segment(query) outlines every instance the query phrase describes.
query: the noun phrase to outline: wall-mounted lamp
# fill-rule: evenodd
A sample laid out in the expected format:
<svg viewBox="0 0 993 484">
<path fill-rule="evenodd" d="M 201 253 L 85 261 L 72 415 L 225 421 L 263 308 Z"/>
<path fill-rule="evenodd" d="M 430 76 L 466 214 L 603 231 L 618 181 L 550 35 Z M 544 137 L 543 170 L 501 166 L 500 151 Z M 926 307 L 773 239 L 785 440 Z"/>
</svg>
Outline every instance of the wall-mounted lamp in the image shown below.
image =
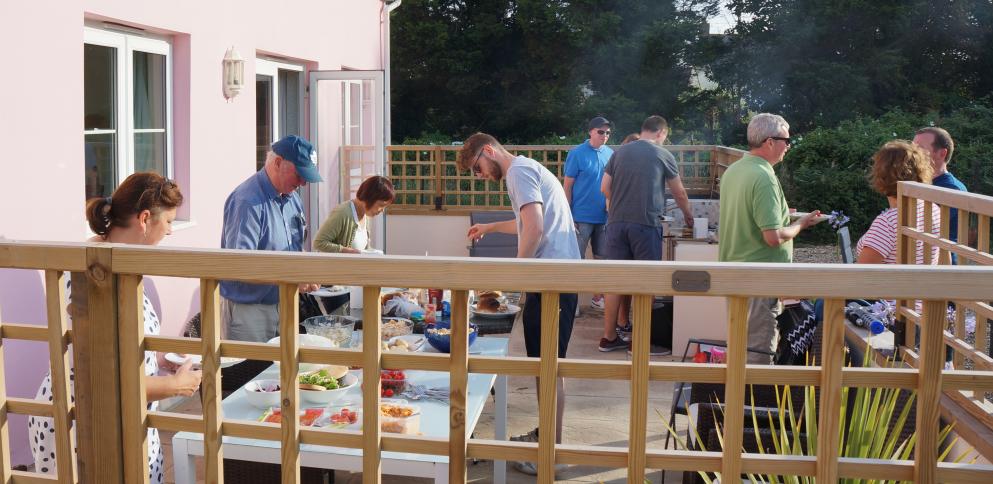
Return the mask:
<svg viewBox="0 0 993 484">
<path fill-rule="evenodd" d="M 225 99 L 230 100 L 238 95 L 244 84 L 244 62 L 241 56 L 232 45 L 226 52 L 223 61 L 223 91 Z"/>
</svg>

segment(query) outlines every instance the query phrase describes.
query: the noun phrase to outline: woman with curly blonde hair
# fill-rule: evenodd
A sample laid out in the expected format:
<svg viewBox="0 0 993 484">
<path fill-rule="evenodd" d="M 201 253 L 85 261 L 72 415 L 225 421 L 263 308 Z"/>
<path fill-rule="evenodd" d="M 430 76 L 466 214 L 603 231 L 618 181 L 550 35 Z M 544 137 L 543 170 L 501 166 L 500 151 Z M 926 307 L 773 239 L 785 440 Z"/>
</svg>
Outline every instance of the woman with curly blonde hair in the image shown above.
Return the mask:
<svg viewBox="0 0 993 484">
<path fill-rule="evenodd" d="M 897 186 L 899 181 L 910 181 L 931 184 L 933 169 L 928 153 L 908 141 L 890 141 L 872 156 L 874 163 L 869 180 L 876 191 L 887 197 L 890 207 L 877 216 L 867 231 L 858 242 L 856 249 L 858 263 L 896 264 L 897 224 Z M 931 213 L 932 218 L 931 231 L 936 236 L 940 234 L 940 211 L 937 206 L 933 206 Z M 924 201 L 918 201 L 916 213 L 917 229 L 924 231 Z M 924 264 L 924 248 L 922 242 L 916 242 L 916 264 Z M 938 247 L 932 247 L 930 264 L 938 264 Z"/>
</svg>

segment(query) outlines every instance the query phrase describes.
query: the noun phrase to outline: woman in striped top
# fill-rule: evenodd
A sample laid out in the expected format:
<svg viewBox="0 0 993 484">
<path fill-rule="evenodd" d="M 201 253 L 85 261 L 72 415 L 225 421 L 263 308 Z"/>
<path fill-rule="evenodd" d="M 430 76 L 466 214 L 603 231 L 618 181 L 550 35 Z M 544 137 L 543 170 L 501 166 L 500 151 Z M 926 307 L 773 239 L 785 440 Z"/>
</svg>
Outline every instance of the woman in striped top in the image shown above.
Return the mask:
<svg viewBox="0 0 993 484">
<path fill-rule="evenodd" d="M 871 183 L 876 191 L 887 197 L 890 207 L 877 216 L 867 231 L 857 243 L 857 263 L 884 264 L 896 264 L 897 224 L 897 185 L 899 181 L 913 181 L 930 184 L 933 170 L 928 154 L 916 145 L 906 141 L 892 141 L 885 144 L 873 157 L 874 163 L 871 175 Z M 930 232 L 937 236 L 940 234 L 940 209 L 936 206 L 932 206 Z M 918 201 L 916 213 L 917 230 L 925 230 L 924 215 L 925 217 L 924 201 Z M 916 264 L 925 264 L 924 244 L 916 241 Z M 934 265 L 938 263 L 938 247 L 931 247 L 931 253 L 928 263 Z"/>
</svg>

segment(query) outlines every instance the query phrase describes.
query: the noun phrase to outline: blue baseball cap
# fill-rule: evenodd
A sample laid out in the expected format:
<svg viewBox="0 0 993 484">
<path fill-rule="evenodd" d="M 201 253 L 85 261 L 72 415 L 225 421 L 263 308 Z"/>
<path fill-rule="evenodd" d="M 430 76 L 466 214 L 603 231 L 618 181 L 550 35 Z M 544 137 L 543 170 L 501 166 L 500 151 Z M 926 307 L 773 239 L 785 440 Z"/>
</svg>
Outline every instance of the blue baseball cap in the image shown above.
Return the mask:
<svg viewBox="0 0 993 484">
<path fill-rule="evenodd" d="M 304 138 L 294 135 L 290 135 L 272 144 L 272 151 L 282 158 L 293 163 L 299 175 L 305 180 L 310 183 L 323 182 L 323 178 L 320 175 L 317 168 L 317 153 L 312 144 Z"/>
</svg>

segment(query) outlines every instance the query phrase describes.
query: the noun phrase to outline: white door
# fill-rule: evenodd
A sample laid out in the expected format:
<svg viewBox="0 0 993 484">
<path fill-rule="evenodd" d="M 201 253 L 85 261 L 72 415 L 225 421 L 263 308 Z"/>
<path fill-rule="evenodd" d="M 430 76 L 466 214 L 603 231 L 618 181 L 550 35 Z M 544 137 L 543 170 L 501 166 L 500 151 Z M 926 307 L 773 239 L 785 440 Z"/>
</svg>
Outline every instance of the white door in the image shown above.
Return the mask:
<svg viewBox="0 0 993 484">
<path fill-rule="evenodd" d="M 310 191 L 311 242 L 319 227 L 337 205 L 353 197 L 358 186 L 366 177 L 385 174 L 385 152 L 386 148 L 385 129 L 386 109 L 383 71 L 349 71 L 311 71 L 309 84 L 311 140 L 317 148 L 319 169 L 325 182 Z M 372 228 L 373 247 L 385 251 L 385 214 L 373 219 Z"/>
</svg>

